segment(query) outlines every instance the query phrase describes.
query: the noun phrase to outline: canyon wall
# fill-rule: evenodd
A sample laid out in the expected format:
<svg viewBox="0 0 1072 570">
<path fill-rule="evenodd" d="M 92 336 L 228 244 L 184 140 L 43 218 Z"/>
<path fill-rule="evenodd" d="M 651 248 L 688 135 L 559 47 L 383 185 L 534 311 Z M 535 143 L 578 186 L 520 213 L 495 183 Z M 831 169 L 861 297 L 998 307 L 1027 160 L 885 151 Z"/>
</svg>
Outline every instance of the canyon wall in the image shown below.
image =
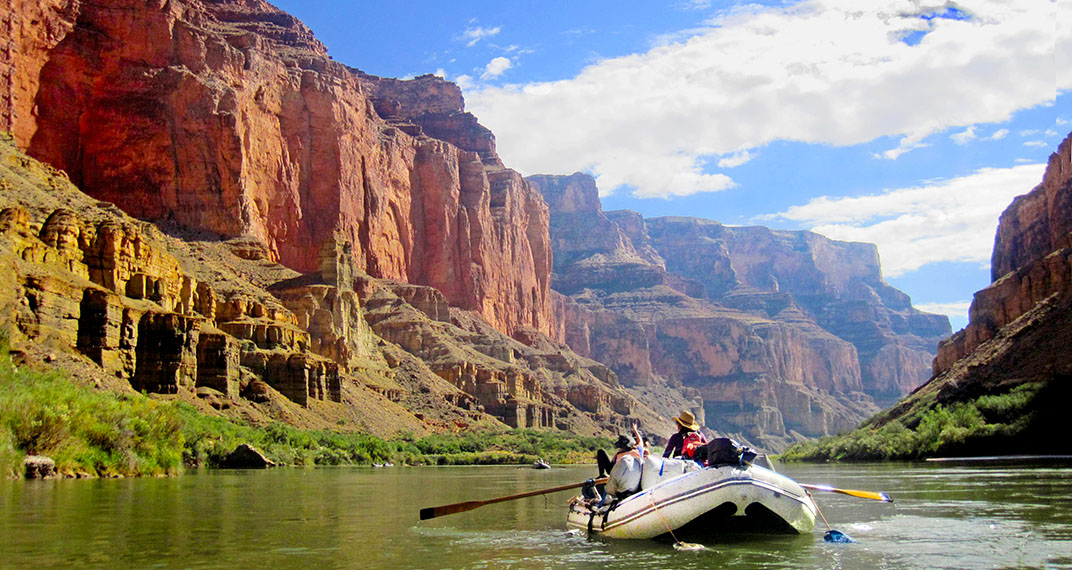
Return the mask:
<svg viewBox="0 0 1072 570">
<path fill-rule="evenodd" d="M 566 296 L 564 326 L 565 341 L 577 352 L 608 364 L 631 390 L 656 402 L 669 391 L 684 394 L 685 404 L 703 417 L 707 426 L 776 450 L 800 438 L 827 435 L 849 429 L 878 409 L 876 402 L 891 403 L 927 380 L 936 343 L 950 331 L 946 318 L 913 310 L 908 297 L 882 281 L 874 245 L 837 242 L 809 232 L 781 232 L 759 227 L 737 228 L 695 218 L 644 218 L 632 211 L 603 212 L 594 180 L 585 174 L 567 176 L 532 176 L 528 182 L 541 191 L 551 210 L 551 241 L 555 256 L 552 288 Z"/>
<path fill-rule="evenodd" d="M 134 389 L 170 395 L 209 387 L 226 400 L 237 399 L 250 380 L 243 375 L 257 376 L 296 405 L 308 406 L 312 400 L 342 402 L 339 366 L 349 364 L 326 351 L 316 351 L 308 331 L 299 326 L 298 317 L 272 296 L 242 286 L 236 276 L 224 277 L 190 269 L 170 249 L 167 238 L 152 225 L 126 217 L 109 204 L 95 204 L 88 197 L 80 196 L 60 172 L 30 161 L 13 150 L 10 140 L 3 140 L 0 155 L 6 163 L 0 174 L 4 194 L 0 202 L 0 230 L 6 258 L 14 263 L 13 287 L 15 302 L 7 305 L 9 342 L 16 348 L 42 348 L 84 355 L 107 376 L 126 379 Z M 369 342 L 367 331 L 349 333 L 344 353 L 367 358 Z"/>
<path fill-rule="evenodd" d="M 935 341 L 949 331 L 946 319 L 914 310 L 907 297 L 882 281 L 873 245 L 839 243 L 811 233 L 732 227 L 693 218 L 645 219 L 635 212 L 603 212 L 593 180 L 585 175 L 523 179 L 497 156 L 494 136 L 466 111 L 459 87 L 429 74 L 408 80 L 375 77 L 330 60 L 326 49 L 301 22 L 261 0 L 0 0 L 0 128 L 13 134 L 0 145 L 5 163 L 0 166 L 0 319 L 20 351 L 63 362 L 107 384 L 192 399 L 260 421 L 268 418 L 325 427 L 343 425 L 389 435 L 400 428 L 419 433 L 481 425 L 550 428 L 605 435 L 636 422 L 661 432 L 681 409 L 690 409 L 710 426 L 774 450 L 798 439 L 841 432 L 926 379 Z M 1057 194 L 1014 215 L 1024 230 L 1004 242 L 1001 265 L 1017 265 L 1064 238 Z M 1031 274 L 1015 286 L 1042 295 L 1042 278 Z M 1016 318 L 1008 307 L 988 319 Z"/>
<path fill-rule="evenodd" d="M 1051 155 L 1042 182 L 1028 193 L 1017 197 L 1000 216 L 992 259 L 992 284 L 976 293 L 969 309 L 969 325 L 942 343 L 933 364 L 935 377 L 950 370 L 957 361 L 969 355 L 980 346 L 997 335 L 1001 330 L 1052 297 L 1066 297 L 1072 288 L 1072 135 L 1061 143 L 1057 151 Z"/>
<path fill-rule="evenodd" d="M 41 363 L 67 371 L 77 381 L 122 392 L 143 391 L 186 402 L 247 422 L 281 421 L 319 429 L 351 429 L 388 436 L 462 430 L 471 426 L 557 429 L 584 435 L 608 435 L 633 425 L 657 426 L 663 419 L 624 390 L 609 367 L 579 355 L 532 327 L 517 328 L 511 338 L 483 320 L 478 313 L 450 306 L 446 295 L 435 288 L 369 276 L 356 266 L 352 245 L 341 236 L 327 241 L 314 255 L 317 270 L 300 274 L 273 261 L 270 249 L 252 236 L 221 240 L 215 236 L 179 239 L 76 190 L 64 173 L 21 154 L 8 134 L 0 136 L 0 332 L 20 363 Z"/>
<path fill-rule="evenodd" d="M 652 244 L 665 257 L 668 270 L 704 284 L 707 297 L 727 306 L 781 320 L 778 315 L 794 318 L 800 313 L 826 331 L 852 344 L 858 353 L 862 388 L 882 406 L 889 405 L 928 379 L 937 343 L 951 333 L 947 317 L 924 313 L 913 308 L 907 295 L 882 281 L 877 249 L 873 244 L 834 241 L 812 232 L 777 231 L 762 227 L 728 227 L 713 221 L 690 218 L 658 218 L 645 222 Z"/>
<path fill-rule="evenodd" d="M 373 276 L 431 286 L 443 292 L 451 305 L 474 311 L 507 334 L 525 327 L 556 335 L 549 288 L 551 252 L 546 241 L 548 214 L 541 198 L 497 158 L 493 135 L 466 112 L 458 86 L 428 75 L 407 81 L 376 78 L 330 60 L 324 47 L 301 22 L 262 1 L 112 0 L 106 2 L 5 0 L 9 9 L 2 18 L 11 48 L 4 51 L 0 123 L 30 155 L 63 170 L 81 190 L 136 217 L 225 238 L 252 236 L 266 245 L 270 259 L 301 272 L 316 271 L 317 253 L 326 242 L 340 239 L 352 245 L 357 268 Z"/>
<path fill-rule="evenodd" d="M 0 284 L 11 285 L 0 298 L 0 321 L 21 359 L 43 358 L 116 390 L 139 390 L 181 398 L 253 421 L 272 419 L 316 427 L 350 427 L 384 435 L 465 429 L 473 424 L 562 429 L 580 434 L 609 434 L 634 424 L 661 425 L 662 418 L 621 388 L 614 371 L 563 346 L 562 301 L 550 291 L 549 211 L 541 196 L 497 157 L 494 136 L 466 111 L 459 87 L 429 74 L 409 80 L 374 77 L 330 60 L 326 49 L 300 21 L 260 0 L 45 0 L 4 0 L 0 70 L 0 128 L 13 136 L 0 142 L 3 214 L 4 234 L 0 238 Z"/>
<path fill-rule="evenodd" d="M 1067 425 L 1067 403 L 1072 395 L 1072 362 L 1067 342 L 1072 332 L 1072 201 L 1072 133 L 1051 156 L 1042 182 L 1029 192 L 1016 198 L 1000 217 L 992 260 L 993 283 L 975 294 L 966 327 L 940 344 L 934 363 L 934 376 L 917 390 L 860 428 L 869 432 L 893 422 L 922 432 L 921 424 L 939 405 L 961 417 L 975 416 L 971 427 L 945 427 L 939 438 L 943 454 L 968 455 L 1055 455 L 1069 452 L 1070 444 L 1058 435 Z"/>
</svg>

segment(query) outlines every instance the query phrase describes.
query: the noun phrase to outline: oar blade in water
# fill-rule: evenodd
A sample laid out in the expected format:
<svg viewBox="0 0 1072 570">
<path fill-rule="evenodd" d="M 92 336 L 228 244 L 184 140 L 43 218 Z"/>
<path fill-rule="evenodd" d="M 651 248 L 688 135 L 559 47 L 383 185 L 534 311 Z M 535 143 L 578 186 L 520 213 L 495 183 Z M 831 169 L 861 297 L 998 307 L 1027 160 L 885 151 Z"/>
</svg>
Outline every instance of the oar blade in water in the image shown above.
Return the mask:
<svg viewBox="0 0 1072 570">
<path fill-rule="evenodd" d="M 420 520 L 425 520 L 441 516 L 472 510 L 487 503 L 484 501 L 473 501 L 436 507 L 421 508 L 420 513 Z"/>
<path fill-rule="evenodd" d="M 830 543 L 855 543 L 856 541 L 847 535 L 838 530 L 831 529 L 825 533 L 823 540 Z"/>
</svg>

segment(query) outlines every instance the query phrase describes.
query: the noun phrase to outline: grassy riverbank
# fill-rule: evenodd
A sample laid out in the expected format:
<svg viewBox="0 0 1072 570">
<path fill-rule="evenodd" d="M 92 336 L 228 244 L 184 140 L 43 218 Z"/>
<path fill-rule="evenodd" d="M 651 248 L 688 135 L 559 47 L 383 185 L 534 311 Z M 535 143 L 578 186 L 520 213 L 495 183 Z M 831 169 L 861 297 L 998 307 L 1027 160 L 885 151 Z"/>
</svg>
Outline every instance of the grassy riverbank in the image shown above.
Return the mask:
<svg viewBox="0 0 1072 570">
<path fill-rule="evenodd" d="M 44 373 L 14 366 L 4 349 L 0 358 L 0 474 L 19 475 L 22 457 L 28 454 L 46 455 L 54 459 L 59 471 L 70 474 L 79 473 L 102 476 L 175 474 L 181 469 L 183 454 L 182 418 L 174 406 L 157 402 L 140 395 L 122 396 L 81 387 L 70 382 L 58 373 Z"/>
<path fill-rule="evenodd" d="M 189 405 L 158 401 L 140 394 L 121 395 L 76 385 L 58 373 L 44 373 L 13 365 L 5 350 L 0 351 L 0 476 L 20 476 L 22 458 L 32 453 L 53 457 L 60 473 L 96 476 L 132 476 L 176 474 L 189 467 L 212 467 L 238 445 L 245 442 L 260 448 L 271 460 L 288 465 L 327 465 L 384 463 L 409 464 L 527 464 L 540 457 L 555 463 L 591 462 L 596 448 L 611 448 L 610 440 L 528 430 L 483 431 L 416 438 L 403 435 L 391 441 L 364 434 L 299 429 L 277 423 L 262 427 L 239 424 L 220 417 L 204 415 Z"/>
<path fill-rule="evenodd" d="M 1024 383 L 1001 395 L 984 395 L 969 401 L 929 407 L 922 406 L 901 419 L 888 419 L 881 414 L 850 433 L 796 444 L 781 455 L 780 459 L 788 461 L 888 460 L 911 460 L 944 455 L 990 455 L 1023 452 L 1023 446 L 1028 444 L 1037 419 L 1032 411 L 1036 398 L 1045 397 L 1043 386 L 1037 383 Z"/>
<path fill-rule="evenodd" d="M 425 465 L 528 464 L 540 458 L 557 463 L 592 462 L 597 448 L 611 448 L 610 440 L 592 437 L 582 437 L 520 429 L 436 435 L 419 438 L 403 435 L 396 439 L 388 440 L 369 435 L 318 430 L 303 430 L 275 422 L 265 428 L 240 425 L 222 418 L 203 415 L 188 406 L 180 404 L 186 463 L 190 465 L 215 466 L 228 453 L 241 443 L 249 443 L 259 448 L 272 460 L 290 465 L 333 465 L 387 463 Z"/>
</svg>

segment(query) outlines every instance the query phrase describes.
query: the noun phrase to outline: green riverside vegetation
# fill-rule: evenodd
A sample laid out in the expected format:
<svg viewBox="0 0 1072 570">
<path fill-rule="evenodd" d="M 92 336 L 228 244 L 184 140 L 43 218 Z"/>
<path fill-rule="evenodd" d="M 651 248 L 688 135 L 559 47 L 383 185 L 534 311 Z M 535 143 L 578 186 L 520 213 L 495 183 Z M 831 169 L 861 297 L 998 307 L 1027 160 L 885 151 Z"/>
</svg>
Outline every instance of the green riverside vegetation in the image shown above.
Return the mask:
<svg viewBox="0 0 1072 570">
<path fill-rule="evenodd" d="M 1005 444 L 1024 434 L 1035 420 L 1032 403 L 1044 387 L 1042 383 L 1024 383 L 1003 394 L 979 396 L 973 400 L 946 405 L 938 404 L 918 410 L 900 419 L 896 419 L 877 426 L 874 418 L 853 432 L 797 444 L 781 455 L 780 459 L 788 461 L 885 460 L 914 460 L 941 455 L 994 454 L 999 451 L 1007 451 Z"/>
<path fill-rule="evenodd" d="M 104 476 L 174 474 L 182 467 L 183 450 L 182 419 L 176 408 L 139 395 L 121 396 L 75 385 L 57 373 L 42 373 L 14 366 L 4 348 L 0 357 L 0 474 L 18 475 L 22 458 L 27 454 L 47 455 L 54 459 L 59 472 Z"/>
<path fill-rule="evenodd" d="M 604 438 L 571 436 L 559 433 L 548 433 L 522 429 L 477 431 L 458 434 L 428 436 L 421 438 L 403 435 L 393 440 L 385 440 L 371 435 L 320 430 L 303 430 L 279 423 L 274 423 L 264 428 L 238 424 L 223 418 L 204 415 L 185 404 L 177 404 L 181 416 L 185 464 L 199 466 L 215 466 L 240 443 L 248 443 L 260 449 L 272 460 L 289 465 L 333 465 L 385 463 L 389 462 L 417 465 L 525 464 L 534 462 L 539 458 L 556 463 L 584 463 L 593 461 L 596 449 L 610 447 L 611 441 Z"/>
<path fill-rule="evenodd" d="M 260 449 L 269 459 L 285 465 L 327 465 L 384 463 L 457 465 L 472 464 L 527 464 L 541 458 L 554 463 L 591 463 L 596 449 L 611 447 L 610 439 L 523 430 L 492 430 L 418 438 L 403 435 L 392 441 L 364 434 L 298 429 L 278 422 L 262 428 L 236 423 L 224 418 L 202 414 L 189 404 L 158 401 L 140 394 L 117 394 L 76 385 L 58 372 L 40 372 L 13 365 L 5 346 L 0 342 L 0 441 L 0 476 L 21 476 L 21 460 L 29 454 L 46 455 L 55 460 L 59 473 L 109 477 L 116 476 L 173 475 L 188 467 L 214 467 L 239 444 L 248 443 Z"/>
</svg>

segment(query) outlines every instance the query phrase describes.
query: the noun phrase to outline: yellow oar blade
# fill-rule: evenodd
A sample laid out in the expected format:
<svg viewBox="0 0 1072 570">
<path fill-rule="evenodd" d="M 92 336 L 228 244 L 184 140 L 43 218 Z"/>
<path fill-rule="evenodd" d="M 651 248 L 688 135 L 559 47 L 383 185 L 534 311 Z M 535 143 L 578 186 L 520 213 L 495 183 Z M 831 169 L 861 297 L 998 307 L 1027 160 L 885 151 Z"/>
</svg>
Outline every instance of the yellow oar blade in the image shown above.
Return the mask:
<svg viewBox="0 0 1072 570">
<path fill-rule="evenodd" d="M 886 502 L 894 502 L 892 498 L 887 494 L 883 492 L 877 492 L 835 488 L 827 485 L 816 485 L 800 484 L 803 488 L 816 491 L 834 492 L 848 495 L 856 497 Z"/>
</svg>

